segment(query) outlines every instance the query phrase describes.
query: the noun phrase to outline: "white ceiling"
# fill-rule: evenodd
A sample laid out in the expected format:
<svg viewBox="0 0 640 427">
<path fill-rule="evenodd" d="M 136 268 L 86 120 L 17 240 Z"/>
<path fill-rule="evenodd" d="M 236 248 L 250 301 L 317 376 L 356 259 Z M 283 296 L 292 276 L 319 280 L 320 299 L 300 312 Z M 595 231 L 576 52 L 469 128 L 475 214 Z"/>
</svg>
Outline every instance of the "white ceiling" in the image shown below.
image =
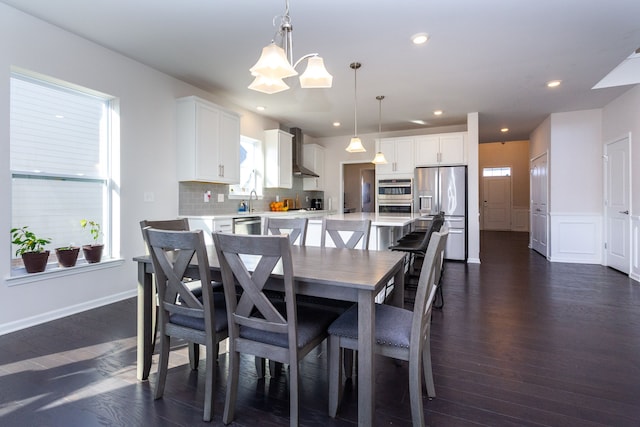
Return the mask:
<svg viewBox="0 0 640 427">
<path fill-rule="evenodd" d="M 258 104 L 268 108 L 262 113 L 288 126 L 297 126 L 314 137 L 352 135 L 354 123 L 354 75 L 348 64 L 357 60 L 363 64 L 358 73 L 358 130 L 360 134 L 378 132 L 378 95 L 384 95 L 382 131 L 419 129 L 408 120 L 422 119 L 431 127 L 466 123 L 467 112 L 480 112 L 480 142 L 528 139 L 532 130 L 550 113 L 602 107 L 627 90 L 630 86 L 590 89 L 640 46 L 640 0 L 331 0 L 290 0 L 295 59 L 310 52 L 320 53 L 335 81 L 332 89 L 300 89 L 295 78 L 286 80 L 294 89 L 270 96 L 246 89 L 252 79 L 248 70 L 274 35 L 273 19 L 284 12 L 286 0 L 1 0 L 3 2 L 204 89 L 221 93 L 239 106 L 253 111 Z M 409 37 L 418 32 L 428 32 L 432 39 L 424 46 L 412 46 Z M 563 84 L 553 91 L 545 87 L 546 81 L 561 79 Z M 432 110 L 444 109 L 442 117 L 433 117 Z M 506 137 L 499 132 L 503 126 L 511 129 Z M 343 123 L 339 129 L 332 126 L 334 120 Z"/>
</svg>

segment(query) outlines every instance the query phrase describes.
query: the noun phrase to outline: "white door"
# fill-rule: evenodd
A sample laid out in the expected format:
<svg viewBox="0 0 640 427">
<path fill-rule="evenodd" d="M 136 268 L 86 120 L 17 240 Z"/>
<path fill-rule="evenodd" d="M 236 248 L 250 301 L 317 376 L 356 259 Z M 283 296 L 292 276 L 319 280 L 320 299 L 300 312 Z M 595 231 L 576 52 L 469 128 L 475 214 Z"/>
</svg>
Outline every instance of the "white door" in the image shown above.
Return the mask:
<svg viewBox="0 0 640 427">
<path fill-rule="evenodd" d="M 531 244 L 531 248 L 538 252 L 546 257 L 548 253 L 548 236 L 547 232 L 548 204 L 548 161 L 546 153 L 531 161 L 530 171 L 531 175 L 530 180 L 531 192 L 531 232 L 530 236 Z"/>
<path fill-rule="evenodd" d="M 511 176 L 488 176 L 483 178 L 483 230 L 511 230 L 511 206 L 512 202 L 511 193 Z"/>
<path fill-rule="evenodd" d="M 629 214 L 630 206 L 630 184 L 629 137 L 624 138 L 606 145 L 605 168 L 605 176 L 606 188 L 605 201 L 606 265 L 628 274 L 630 270 L 630 218 Z"/>
</svg>

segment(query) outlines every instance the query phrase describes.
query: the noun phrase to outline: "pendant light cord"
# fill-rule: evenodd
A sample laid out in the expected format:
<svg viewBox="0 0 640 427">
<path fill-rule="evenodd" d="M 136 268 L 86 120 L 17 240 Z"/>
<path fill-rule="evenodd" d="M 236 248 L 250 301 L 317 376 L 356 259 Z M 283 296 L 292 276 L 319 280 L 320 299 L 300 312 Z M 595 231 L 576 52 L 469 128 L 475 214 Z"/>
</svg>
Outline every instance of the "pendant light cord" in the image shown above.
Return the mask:
<svg viewBox="0 0 640 427">
<path fill-rule="evenodd" d="M 361 63 L 355 62 L 350 64 L 350 66 L 354 71 L 354 137 L 357 137 L 358 133 L 357 132 L 357 70 L 361 67 Z"/>
</svg>

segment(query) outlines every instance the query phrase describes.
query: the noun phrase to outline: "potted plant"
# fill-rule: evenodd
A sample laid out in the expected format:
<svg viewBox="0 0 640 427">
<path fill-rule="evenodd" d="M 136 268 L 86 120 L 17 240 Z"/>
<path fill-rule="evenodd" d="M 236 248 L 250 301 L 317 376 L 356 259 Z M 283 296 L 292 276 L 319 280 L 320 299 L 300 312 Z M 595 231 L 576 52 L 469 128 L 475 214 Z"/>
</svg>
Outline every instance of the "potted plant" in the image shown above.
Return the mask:
<svg viewBox="0 0 640 427">
<path fill-rule="evenodd" d="M 55 250 L 58 263 L 61 267 L 71 267 L 75 266 L 79 253 L 80 248 L 70 245 L 69 246 L 56 248 Z"/>
<path fill-rule="evenodd" d="M 47 263 L 50 252 L 44 249 L 44 245 L 49 244 L 52 240 L 48 238 L 39 238 L 33 232 L 28 229 L 28 226 L 23 226 L 22 228 L 11 228 L 11 243 L 18 246 L 15 254 L 21 256 L 27 273 L 35 273 L 44 271 Z"/>
<path fill-rule="evenodd" d="M 99 223 L 95 221 L 84 219 L 83 218 L 80 222 L 81 227 L 84 229 L 88 227 L 93 240 L 93 244 L 83 245 L 82 247 L 85 259 L 89 263 L 95 263 L 100 262 L 104 246 L 104 244 L 98 243 L 101 233 L 101 227 Z"/>
</svg>

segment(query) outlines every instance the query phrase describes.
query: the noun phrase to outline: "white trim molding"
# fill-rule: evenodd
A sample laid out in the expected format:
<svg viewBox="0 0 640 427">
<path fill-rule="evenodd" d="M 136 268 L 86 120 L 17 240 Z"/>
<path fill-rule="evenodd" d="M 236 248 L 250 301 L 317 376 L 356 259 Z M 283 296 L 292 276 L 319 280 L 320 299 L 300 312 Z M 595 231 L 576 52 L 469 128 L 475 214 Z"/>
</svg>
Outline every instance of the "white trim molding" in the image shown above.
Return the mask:
<svg viewBox="0 0 640 427">
<path fill-rule="evenodd" d="M 551 239 L 550 246 L 551 251 L 549 259 L 552 262 L 560 262 L 594 264 L 602 264 L 603 256 L 603 239 L 602 224 L 603 218 L 602 214 L 551 213 L 550 214 L 550 235 Z"/>
<path fill-rule="evenodd" d="M 640 282 L 640 216 L 636 215 L 632 215 L 631 217 L 631 268 L 629 276 L 634 280 Z"/>
<path fill-rule="evenodd" d="M 17 321 L 7 323 L 0 325 L 0 335 L 6 334 L 23 329 L 47 322 L 85 311 L 96 308 L 130 298 L 137 296 L 137 289 L 132 290 L 89 301 L 40 314 L 39 315 L 21 319 Z"/>
</svg>

